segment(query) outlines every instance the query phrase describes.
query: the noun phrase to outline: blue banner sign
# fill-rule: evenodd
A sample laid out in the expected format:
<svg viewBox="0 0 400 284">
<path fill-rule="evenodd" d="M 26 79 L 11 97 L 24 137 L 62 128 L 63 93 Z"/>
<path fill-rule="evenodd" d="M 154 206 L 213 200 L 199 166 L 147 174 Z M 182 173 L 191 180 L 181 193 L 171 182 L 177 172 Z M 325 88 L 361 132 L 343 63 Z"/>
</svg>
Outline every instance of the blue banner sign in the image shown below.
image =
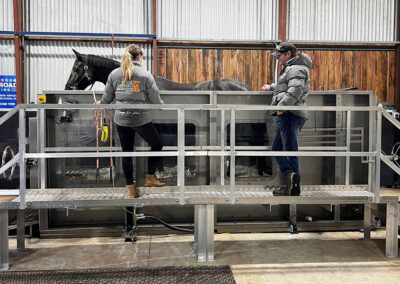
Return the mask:
<svg viewBox="0 0 400 284">
<path fill-rule="evenodd" d="M 16 80 L 16 76 L 14 75 L 0 75 L 0 108 L 12 108 L 16 106 L 17 102 Z"/>
</svg>

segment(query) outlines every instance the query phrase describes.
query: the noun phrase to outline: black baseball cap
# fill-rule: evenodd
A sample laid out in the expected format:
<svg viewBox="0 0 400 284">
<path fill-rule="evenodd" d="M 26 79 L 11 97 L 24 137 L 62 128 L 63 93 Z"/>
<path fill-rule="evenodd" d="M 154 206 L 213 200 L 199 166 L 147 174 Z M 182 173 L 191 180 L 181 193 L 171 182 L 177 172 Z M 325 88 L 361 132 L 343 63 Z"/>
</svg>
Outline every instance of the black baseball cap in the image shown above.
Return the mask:
<svg viewBox="0 0 400 284">
<path fill-rule="evenodd" d="M 277 56 L 281 54 L 286 53 L 290 51 L 292 55 L 296 53 L 297 49 L 292 43 L 286 42 L 282 42 L 284 43 L 279 44 L 276 48 L 274 52 L 275 53 L 272 53 L 273 56 Z"/>
</svg>

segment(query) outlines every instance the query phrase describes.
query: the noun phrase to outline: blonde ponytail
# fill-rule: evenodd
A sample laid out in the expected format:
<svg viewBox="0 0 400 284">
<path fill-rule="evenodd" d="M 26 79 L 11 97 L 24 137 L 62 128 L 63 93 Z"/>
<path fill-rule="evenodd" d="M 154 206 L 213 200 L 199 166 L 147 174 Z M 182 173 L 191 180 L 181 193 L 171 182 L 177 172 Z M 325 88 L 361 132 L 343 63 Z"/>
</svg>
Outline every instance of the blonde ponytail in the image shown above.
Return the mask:
<svg viewBox="0 0 400 284">
<path fill-rule="evenodd" d="M 138 55 L 143 55 L 142 49 L 138 45 L 134 44 L 130 44 L 126 49 L 121 61 L 121 67 L 123 74 L 123 82 L 124 84 L 132 79 L 133 74 L 134 70 L 134 66 L 132 61 L 136 59 Z"/>
<path fill-rule="evenodd" d="M 134 68 L 134 66 L 132 62 L 132 56 L 127 50 L 123 55 L 121 63 L 121 67 L 123 74 L 123 82 L 124 84 L 132 79 Z"/>
</svg>

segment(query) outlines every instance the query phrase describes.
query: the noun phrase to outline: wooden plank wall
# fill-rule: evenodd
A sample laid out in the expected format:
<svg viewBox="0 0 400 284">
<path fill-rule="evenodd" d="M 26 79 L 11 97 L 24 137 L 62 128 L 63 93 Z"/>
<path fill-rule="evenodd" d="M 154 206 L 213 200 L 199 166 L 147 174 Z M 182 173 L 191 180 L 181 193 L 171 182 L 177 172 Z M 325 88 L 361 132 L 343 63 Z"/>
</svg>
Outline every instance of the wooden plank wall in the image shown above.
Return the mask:
<svg viewBox="0 0 400 284">
<path fill-rule="evenodd" d="M 179 83 L 190 83 L 221 78 L 228 78 L 242 82 L 254 90 L 259 90 L 263 84 L 272 82 L 275 63 L 271 54 L 273 50 L 213 49 L 189 49 L 159 48 L 159 75 Z M 377 95 L 380 102 L 394 102 L 395 51 L 358 51 L 328 50 L 303 50 L 310 56 L 314 63 L 314 68 L 311 72 L 311 90 L 331 90 L 356 87 L 360 90 L 372 90 Z"/>
<path fill-rule="evenodd" d="M 264 83 L 273 81 L 274 61 L 271 55 L 272 50 L 244 50 L 200 49 L 159 49 L 158 75 L 180 83 L 190 83 L 221 78 L 229 78 L 243 83 L 253 90 L 259 90 Z"/>
<path fill-rule="evenodd" d="M 310 72 L 311 80 L 311 88 L 314 90 L 330 90 L 346 88 L 355 86 L 360 90 L 372 90 L 378 97 L 378 101 L 383 102 L 394 102 L 395 57 L 395 51 L 329 51 L 325 50 L 321 51 L 305 51 L 310 56 L 314 63 L 314 69 Z"/>
</svg>

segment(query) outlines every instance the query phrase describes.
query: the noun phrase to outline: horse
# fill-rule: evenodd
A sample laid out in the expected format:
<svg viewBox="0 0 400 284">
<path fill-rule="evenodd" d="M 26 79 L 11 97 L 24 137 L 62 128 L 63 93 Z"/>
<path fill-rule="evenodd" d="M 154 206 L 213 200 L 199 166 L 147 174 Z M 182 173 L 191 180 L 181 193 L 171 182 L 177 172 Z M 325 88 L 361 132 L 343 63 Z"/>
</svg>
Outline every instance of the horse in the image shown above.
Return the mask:
<svg viewBox="0 0 400 284">
<path fill-rule="evenodd" d="M 112 71 L 120 66 L 120 62 L 112 59 L 91 54 L 82 54 L 73 49 L 76 57 L 71 73 L 67 82 L 65 85 L 65 90 L 83 90 L 97 81 L 106 84 L 108 76 Z M 173 90 L 177 91 L 182 90 L 206 90 L 239 91 L 251 91 L 251 89 L 245 85 L 235 80 L 224 78 L 217 78 L 213 80 L 186 84 L 177 83 L 162 77 L 154 76 L 156 84 L 160 90 Z"/>
<path fill-rule="evenodd" d="M 91 85 L 98 81 L 106 84 L 109 75 L 112 71 L 120 66 L 120 62 L 112 59 L 91 54 L 82 54 L 73 49 L 76 57 L 71 73 L 67 82 L 65 85 L 65 90 L 84 90 Z M 170 90 L 174 91 L 189 90 L 203 90 L 238 91 L 251 91 L 251 89 L 245 85 L 235 80 L 224 78 L 218 78 L 201 82 L 185 84 L 175 82 L 159 76 L 154 76 L 156 84 L 160 90 Z M 272 171 L 272 162 L 270 157 L 255 157 L 259 175 L 270 176 Z M 266 129 L 264 126 L 264 130 L 258 129 L 256 135 L 264 137 L 264 132 L 266 135 Z M 256 125 L 252 125 L 253 129 Z M 257 143 L 262 143 L 261 141 Z"/>
</svg>

